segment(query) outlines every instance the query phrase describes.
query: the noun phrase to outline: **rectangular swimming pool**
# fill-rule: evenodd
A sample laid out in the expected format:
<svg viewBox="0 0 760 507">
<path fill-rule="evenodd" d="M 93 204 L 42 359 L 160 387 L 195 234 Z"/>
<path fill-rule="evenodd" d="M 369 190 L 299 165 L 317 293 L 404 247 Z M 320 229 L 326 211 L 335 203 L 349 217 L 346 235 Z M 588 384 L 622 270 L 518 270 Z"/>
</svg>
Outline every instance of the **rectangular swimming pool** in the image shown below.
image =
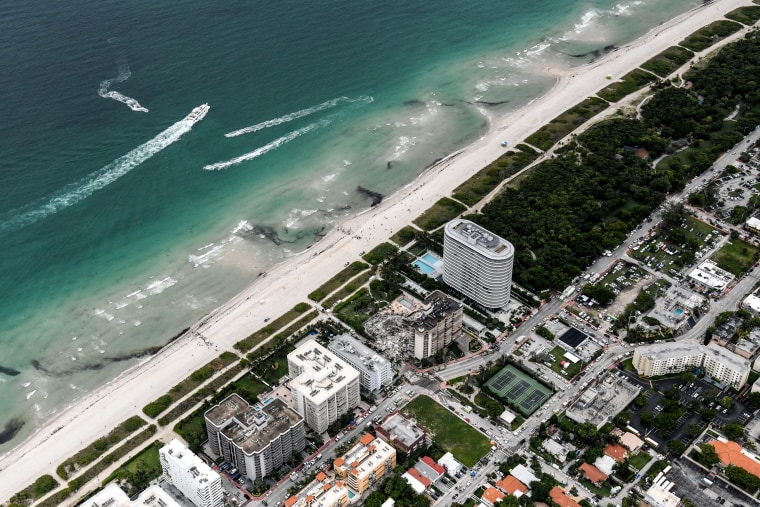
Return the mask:
<svg viewBox="0 0 760 507">
<path fill-rule="evenodd" d="M 435 272 L 435 269 L 424 262 L 418 259 L 412 263 L 419 271 L 427 275 L 430 275 Z"/>
<path fill-rule="evenodd" d="M 431 265 L 435 265 L 438 263 L 442 262 L 442 259 L 429 252 L 426 252 L 421 258 L 427 263 Z"/>
</svg>

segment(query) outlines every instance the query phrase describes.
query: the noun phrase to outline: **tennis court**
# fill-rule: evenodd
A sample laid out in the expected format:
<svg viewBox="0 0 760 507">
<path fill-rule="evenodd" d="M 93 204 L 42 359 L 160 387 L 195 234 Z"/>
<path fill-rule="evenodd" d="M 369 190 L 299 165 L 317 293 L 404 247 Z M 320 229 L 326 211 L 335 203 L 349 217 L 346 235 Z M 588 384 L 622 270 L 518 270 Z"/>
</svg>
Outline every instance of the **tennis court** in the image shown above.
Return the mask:
<svg viewBox="0 0 760 507">
<path fill-rule="evenodd" d="M 551 397 L 552 393 L 550 389 L 531 377 L 522 372 L 512 365 L 508 365 L 498 372 L 485 384 L 487 388 L 495 394 L 517 405 L 523 415 L 528 416 L 534 412 L 547 400 Z"/>
</svg>

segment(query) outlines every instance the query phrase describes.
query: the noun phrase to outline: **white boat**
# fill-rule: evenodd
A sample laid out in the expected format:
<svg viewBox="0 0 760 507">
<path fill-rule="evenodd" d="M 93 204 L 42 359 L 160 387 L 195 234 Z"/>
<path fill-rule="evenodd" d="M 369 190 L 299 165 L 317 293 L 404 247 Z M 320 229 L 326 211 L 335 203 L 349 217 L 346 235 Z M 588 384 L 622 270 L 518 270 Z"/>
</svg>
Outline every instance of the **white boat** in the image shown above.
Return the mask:
<svg viewBox="0 0 760 507">
<path fill-rule="evenodd" d="M 193 109 L 191 112 L 185 119 L 193 122 L 194 123 L 204 118 L 208 112 L 210 107 L 207 103 Z"/>
</svg>

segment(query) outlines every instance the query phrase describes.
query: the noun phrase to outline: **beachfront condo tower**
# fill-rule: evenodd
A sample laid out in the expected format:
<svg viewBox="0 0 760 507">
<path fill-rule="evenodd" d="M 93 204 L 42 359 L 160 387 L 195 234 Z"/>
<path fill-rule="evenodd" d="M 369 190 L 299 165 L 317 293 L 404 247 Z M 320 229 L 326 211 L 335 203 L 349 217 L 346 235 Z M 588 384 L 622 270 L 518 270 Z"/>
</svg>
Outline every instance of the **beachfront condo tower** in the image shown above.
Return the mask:
<svg viewBox="0 0 760 507">
<path fill-rule="evenodd" d="M 177 439 L 173 439 L 159 450 L 159 457 L 164 479 L 179 490 L 195 507 L 220 507 L 224 504 L 221 477 L 202 460 L 188 449 L 184 444 Z"/>
<path fill-rule="evenodd" d="M 511 243 L 476 224 L 467 220 L 455 219 L 446 224 L 444 238 L 444 255 L 443 278 L 445 283 L 486 308 L 495 309 L 503 307 L 508 303 L 510 298 L 514 257 L 514 248 Z"/>
</svg>

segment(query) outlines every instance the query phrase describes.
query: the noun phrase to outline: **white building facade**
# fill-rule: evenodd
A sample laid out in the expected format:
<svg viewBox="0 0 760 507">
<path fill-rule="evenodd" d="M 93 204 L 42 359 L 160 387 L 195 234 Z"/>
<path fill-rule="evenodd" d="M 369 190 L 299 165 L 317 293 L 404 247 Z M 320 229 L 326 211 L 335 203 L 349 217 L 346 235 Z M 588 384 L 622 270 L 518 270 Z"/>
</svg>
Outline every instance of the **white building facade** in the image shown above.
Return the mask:
<svg viewBox="0 0 760 507">
<path fill-rule="evenodd" d="M 370 392 L 378 391 L 382 386 L 392 385 L 394 373 L 388 360 L 359 341 L 349 335 L 345 334 L 333 339 L 327 348 L 340 358 L 347 362 L 360 373 L 360 386 Z"/>
<path fill-rule="evenodd" d="M 221 481 L 221 477 L 202 460 L 188 449 L 179 439 L 174 439 L 159 450 L 160 462 L 165 480 L 176 487 L 183 495 L 197 507 L 221 507 L 223 503 L 223 493 Z"/>
<path fill-rule="evenodd" d="M 318 433 L 322 433 L 341 416 L 358 406 L 360 399 L 360 372 L 312 339 L 287 355 L 290 379 L 289 385 L 293 400 L 293 407 L 305 420 L 307 425 Z"/>
<path fill-rule="evenodd" d="M 446 224 L 444 238 L 444 256 L 443 278 L 445 283 L 487 308 L 500 308 L 506 305 L 510 299 L 515 249 L 511 243 L 470 221 L 459 219 L 455 219 Z"/>
</svg>

